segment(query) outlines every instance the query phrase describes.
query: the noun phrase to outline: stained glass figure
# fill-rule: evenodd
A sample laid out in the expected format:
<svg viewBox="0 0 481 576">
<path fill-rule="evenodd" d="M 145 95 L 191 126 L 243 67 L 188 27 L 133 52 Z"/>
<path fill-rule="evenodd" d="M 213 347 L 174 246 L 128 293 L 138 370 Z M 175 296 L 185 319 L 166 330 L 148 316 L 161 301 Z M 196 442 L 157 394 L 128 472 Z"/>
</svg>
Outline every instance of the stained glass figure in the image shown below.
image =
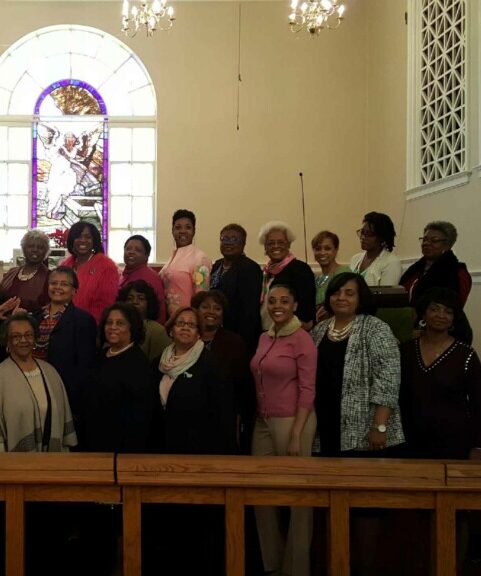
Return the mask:
<svg viewBox="0 0 481 576">
<path fill-rule="evenodd" d="M 94 88 L 83 82 L 69 79 L 54 83 L 43 92 L 36 103 L 33 140 L 32 187 L 32 225 L 48 233 L 69 228 L 79 220 L 89 221 L 98 227 L 105 242 L 107 238 L 108 212 L 108 141 L 107 120 L 105 104 Z"/>
</svg>

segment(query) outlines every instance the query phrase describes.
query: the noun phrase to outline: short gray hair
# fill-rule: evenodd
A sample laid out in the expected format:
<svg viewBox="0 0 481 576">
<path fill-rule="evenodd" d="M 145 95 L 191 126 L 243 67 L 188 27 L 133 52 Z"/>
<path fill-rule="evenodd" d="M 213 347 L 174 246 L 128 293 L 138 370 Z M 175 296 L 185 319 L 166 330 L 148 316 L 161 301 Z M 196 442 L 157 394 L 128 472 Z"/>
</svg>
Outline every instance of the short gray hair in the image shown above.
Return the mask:
<svg viewBox="0 0 481 576">
<path fill-rule="evenodd" d="M 259 232 L 258 239 L 260 244 L 265 245 L 266 238 L 270 232 L 275 231 L 280 231 L 284 233 L 290 245 L 296 238 L 294 233 L 288 224 L 282 221 L 270 221 L 262 226 Z"/>
<path fill-rule="evenodd" d="M 444 221 L 434 221 L 429 223 L 425 227 L 424 232 L 429 230 L 433 230 L 439 232 L 445 236 L 447 241 L 451 247 L 454 245 L 457 239 L 457 232 L 456 228 L 452 223 Z"/>
<path fill-rule="evenodd" d="M 28 231 L 23 237 L 21 241 L 21 247 L 24 254 L 25 252 L 25 248 L 26 244 L 30 241 L 40 241 L 45 247 L 45 257 L 49 255 L 50 249 L 50 240 L 47 234 L 37 229 L 33 229 Z"/>
</svg>

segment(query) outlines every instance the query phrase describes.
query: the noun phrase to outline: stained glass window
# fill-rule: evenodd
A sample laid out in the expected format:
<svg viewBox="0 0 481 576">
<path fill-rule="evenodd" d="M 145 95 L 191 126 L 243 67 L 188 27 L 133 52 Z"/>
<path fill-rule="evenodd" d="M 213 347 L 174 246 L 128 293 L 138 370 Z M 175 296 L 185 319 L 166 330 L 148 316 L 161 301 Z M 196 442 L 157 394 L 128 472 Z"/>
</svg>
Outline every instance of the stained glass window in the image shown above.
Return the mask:
<svg viewBox="0 0 481 576">
<path fill-rule="evenodd" d="M 19 40 L 0 56 L 0 260 L 10 261 L 13 248 L 19 248 L 19 240 L 29 227 L 38 227 L 48 232 L 71 225 L 78 218 L 90 220 L 100 228 L 110 254 L 114 259 L 121 260 L 123 243 L 130 234 L 139 233 L 148 237 L 154 248 L 151 258 L 155 259 L 155 223 L 156 97 L 149 75 L 140 61 L 125 44 L 103 31 L 81 26 L 54 26 L 38 30 Z"/>
<path fill-rule="evenodd" d="M 108 236 L 108 124 L 106 105 L 94 88 L 83 82 L 70 79 L 55 83 L 42 92 L 36 104 L 33 138 L 32 177 L 32 226 L 51 234 L 58 229 L 66 229 L 79 220 L 89 221 L 98 227 L 106 245 Z M 64 116 L 58 117 L 59 112 Z"/>
</svg>

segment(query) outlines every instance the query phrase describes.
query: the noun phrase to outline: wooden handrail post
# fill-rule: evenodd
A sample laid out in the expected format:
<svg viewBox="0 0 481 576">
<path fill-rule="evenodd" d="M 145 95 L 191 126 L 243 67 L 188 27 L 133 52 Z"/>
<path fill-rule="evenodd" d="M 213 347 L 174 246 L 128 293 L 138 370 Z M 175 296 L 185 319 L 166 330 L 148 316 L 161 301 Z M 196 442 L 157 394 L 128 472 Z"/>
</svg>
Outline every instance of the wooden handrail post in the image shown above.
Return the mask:
<svg viewBox="0 0 481 576">
<path fill-rule="evenodd" d="M 8 485 L 6 488 L 6 547 L 6 576 L 23 576 L 25 569 L 25 518 L 24 495 L 24 490 L 23 486 L 17 485 Z"/>
<path fill-rule="evenodd" d="M 123 576 L 140 576 L 141 572 L 141 489 L 138 487 L 125 486 L 123 489 Z"/>
<path fill-rule="evenodd" d="M 328 534 L 329 548 L 328 552 L 329 560 L 329 576 L 349 576 L 350 572 L 349 519 L 349 492 L 342 490 L 331 490 L 330 495 L 330 502 L 328 528 Z"/>
<path fill-rule="evenodd" d="M 225 496 L 225 516 L 226 538 L 226 576 L 244 576 L 245 572 L 245 539 L 244 522 L 245 514 L 243 489 L 226 489 Z"/>
<path fill-rule="evenodd" d="M 434 540 L 434 548 L 433 552 L 435 571 L 436 576 L 456 576 L 456 517 L 455 496 L 449 493 L 439 492 L 436 496 L 436 508 L 434 512 L 434 530 L 432 530 L 432 537 Z"/>
</svg>

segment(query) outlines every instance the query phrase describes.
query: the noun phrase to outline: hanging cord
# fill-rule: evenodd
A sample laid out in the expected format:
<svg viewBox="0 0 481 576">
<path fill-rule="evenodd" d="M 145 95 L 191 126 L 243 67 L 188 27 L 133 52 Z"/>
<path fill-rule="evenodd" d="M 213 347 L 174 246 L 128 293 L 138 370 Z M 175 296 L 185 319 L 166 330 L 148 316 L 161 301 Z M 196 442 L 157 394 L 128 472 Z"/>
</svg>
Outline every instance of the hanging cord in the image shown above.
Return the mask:
<svg viewBox="0 0 481 576">
<path fill-rule="evenodd" d="M 300 183 L 301 187 L 302 209 L 303 228 L 304 238 L 304 245 L 305 259 L 306 263 L 308 262 L 307 251 L 307 240 L 306 225 L 305 202 L 304 188 L 303 173 L 299 171 Z"/>
<path fill-rule="evenodd" d="M 242 81 L 241 72 L 241 4 L 239 1 L 238 8 L 238 48 L 237 85 L 237 105 L 236 124 L 236 128 L 238 132 L 240 129 L 240 86 Z"/>
</svg>

